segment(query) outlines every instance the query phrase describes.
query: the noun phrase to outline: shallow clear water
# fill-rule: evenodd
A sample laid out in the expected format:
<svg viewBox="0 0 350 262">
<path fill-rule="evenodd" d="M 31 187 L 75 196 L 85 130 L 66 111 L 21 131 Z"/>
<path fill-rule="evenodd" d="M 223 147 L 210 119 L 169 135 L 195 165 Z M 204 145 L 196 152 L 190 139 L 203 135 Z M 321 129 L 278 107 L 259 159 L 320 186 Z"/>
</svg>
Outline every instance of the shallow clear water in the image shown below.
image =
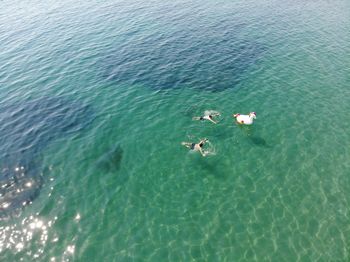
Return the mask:
<svg viewBox="0 0 350 262">
<path fill-rule="evenodd" d="M 0 207 L 0 257 L 2 261 L 101 261 L 328 261 L 345 261 L 349 259 L 350 143 L 350 97 L 350 4 L 347 0 L 283 1 L 268 0 L 254 1 L 137 1 L 48 1 L 5 1 L 0 1 L 0 138 L 1 142 Z M 209 138 L 211 155 L 204 158 L 180 145 L 182 141 L 196 142 L 203 137 Z M 257 118 L 252 127 L 242 127 L 235 124 L 231 114 L 257 111 Z M 221 112 L 218 125 L 191 120 L 210 109 Z"/>
</svg>

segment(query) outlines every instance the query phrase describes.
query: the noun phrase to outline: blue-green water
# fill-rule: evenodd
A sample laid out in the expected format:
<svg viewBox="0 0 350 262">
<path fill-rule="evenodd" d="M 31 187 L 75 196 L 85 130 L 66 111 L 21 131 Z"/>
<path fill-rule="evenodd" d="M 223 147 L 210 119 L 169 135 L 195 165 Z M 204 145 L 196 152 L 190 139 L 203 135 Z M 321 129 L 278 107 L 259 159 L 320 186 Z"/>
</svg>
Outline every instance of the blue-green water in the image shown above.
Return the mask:
<svg viewBox="0 0 350 262">
<path fill-rule="evenodd" d="M 348 261 L 350 257 L 350 177 L 350 116 L 350 1 L 281 1 L 271 0 L 249 1 L 138 1 L 5 1 L 0 1 L 0 168 L 0 261 L 335 261 Z M 202 137 L 209 137 L 212 154 L 204 158 L 182 146 L 181 141 L 197 142 Z M 241 127 L 235 124 L 231 114 L 257 111 L 257 118 L 252 127 Z M 210 108 L 222 113 L 218 125 L 191 120 Z"/>
</svg>

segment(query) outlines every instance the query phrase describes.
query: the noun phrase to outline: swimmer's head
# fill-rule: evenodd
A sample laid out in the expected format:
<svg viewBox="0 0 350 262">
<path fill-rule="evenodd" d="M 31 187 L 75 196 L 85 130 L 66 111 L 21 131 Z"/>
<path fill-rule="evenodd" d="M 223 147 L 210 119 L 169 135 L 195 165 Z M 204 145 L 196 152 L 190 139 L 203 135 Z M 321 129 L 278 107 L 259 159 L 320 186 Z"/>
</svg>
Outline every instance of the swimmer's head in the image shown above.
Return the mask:
<svg viewBox="0 0 350 262">
<path fill-rule="evenodd" d="M 210 141 L 206 138 L 202 139 L 199 143 L 200 146 L 203 146 L 206 142 Z"/>
</svg>

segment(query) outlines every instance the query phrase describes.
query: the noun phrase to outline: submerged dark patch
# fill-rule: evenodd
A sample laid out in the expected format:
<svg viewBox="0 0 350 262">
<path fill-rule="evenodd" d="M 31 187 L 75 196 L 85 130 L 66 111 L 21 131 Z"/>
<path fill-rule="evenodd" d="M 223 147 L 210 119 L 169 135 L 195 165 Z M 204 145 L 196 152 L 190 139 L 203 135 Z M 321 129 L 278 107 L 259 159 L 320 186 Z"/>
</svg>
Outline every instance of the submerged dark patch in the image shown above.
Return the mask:
<svg viewBox="0 0 350 262">
<path fill-rule="evenodd" d="M 0 110 L 0 142 L 2 146 L 0 152 L 0 219 L 8 218 L 19 213 L 22 208 L 33 201 L 38 196 L 43 183 L 43 167 L 40 157 L 42 150 L 50 144 L 53 140 L 81 130 L 88 126 L 93 121 L 93 113 L 91 107 L 66 99 L 54 97 L 26 101 L 22 101 L 9 105 L 4 105 Z"/>
<path fill-rule="evenodd" d="M 107 173 L 109 172 L 113 172 L 119 170 L 123 154 L 123 149 L 119 146 L 121 145 L 116 145 L 111 148 L 105 153 L 97 160 L 97 167 L 101 169 L 102 171 Z"/>
<path fill-rule="evenodd" d="M 185 87 L 213 91 L 220 91 L 234 87 L 246 78 L 254 67 L 266 53 L 266 47 L 260 43 L 249 40 L 234 39 L 237 32 L 234 31 L 226 33 L 215 33 L 210 37 L 204 32 L 197 34 L 193 31 L 190 36 L 188 32 L 176 32 L 176 34 L 167 36 L 154 34 L 143 37 L 141 35 L 130 37 L 123 43 L 101 61 L 102 76 L 111 81 L 119 83 L 140 84 L 156 89 L 169 89 L 181 87 Z M 244 30 L 237 26 L 236 30 Z"/>
<path fill-rule="evenodd" d="M 255 136 L 249 136 L 251 142 L 256 145 L 258 146 L 265 147 L 271 147 L 267 144 L 266 140 L 261 137 Z"/>
</svg>

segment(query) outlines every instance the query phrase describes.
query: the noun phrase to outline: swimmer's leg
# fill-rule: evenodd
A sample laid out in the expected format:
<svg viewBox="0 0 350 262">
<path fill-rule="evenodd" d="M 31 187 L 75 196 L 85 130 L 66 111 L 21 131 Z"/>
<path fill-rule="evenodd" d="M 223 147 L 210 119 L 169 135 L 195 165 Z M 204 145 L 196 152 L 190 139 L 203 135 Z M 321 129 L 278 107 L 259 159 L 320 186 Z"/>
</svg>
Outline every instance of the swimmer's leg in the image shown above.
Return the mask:
<svg viewBox="0 0 350 262">
<path fill-rule="evenodd" d="M 202 117 L 193 117 L 192 120 L 203 120 Z"/>
<path fill-rule="evenodd" d="M 193 143 L 187 142 L 181 142 L 181 145 L 188 147 L 186 148 L 191 148 L 192 144 Z"/>
</svg>

